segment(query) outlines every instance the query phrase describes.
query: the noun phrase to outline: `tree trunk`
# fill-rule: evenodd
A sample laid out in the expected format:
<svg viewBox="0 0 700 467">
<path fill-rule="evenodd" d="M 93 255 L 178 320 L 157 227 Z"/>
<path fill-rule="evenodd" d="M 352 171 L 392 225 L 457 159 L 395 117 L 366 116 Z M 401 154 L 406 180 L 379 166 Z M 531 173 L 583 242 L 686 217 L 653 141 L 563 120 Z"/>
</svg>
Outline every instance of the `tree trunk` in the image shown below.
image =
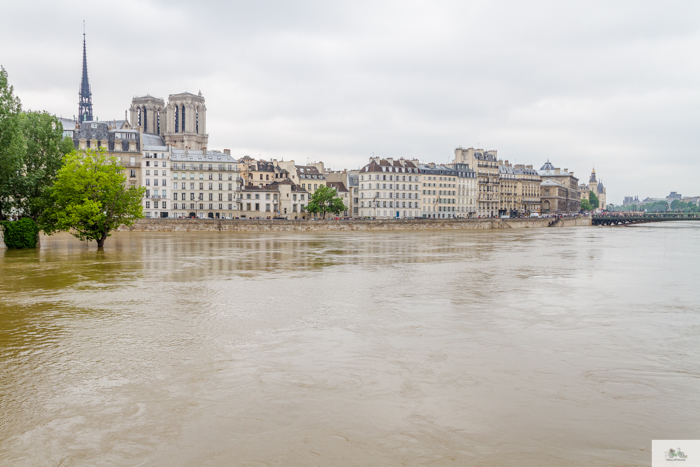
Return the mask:
<svg viewBox="0 0 700 467">
<path fill-rule="evenodd" d="M 104 243 L 107 237 L 108 233 L 109 232 L 104 232 L 101 238 L 99 239 L 97 239 L 97 245 L 98 249 L 103 249 L 104 247 Z"/>
</svg>

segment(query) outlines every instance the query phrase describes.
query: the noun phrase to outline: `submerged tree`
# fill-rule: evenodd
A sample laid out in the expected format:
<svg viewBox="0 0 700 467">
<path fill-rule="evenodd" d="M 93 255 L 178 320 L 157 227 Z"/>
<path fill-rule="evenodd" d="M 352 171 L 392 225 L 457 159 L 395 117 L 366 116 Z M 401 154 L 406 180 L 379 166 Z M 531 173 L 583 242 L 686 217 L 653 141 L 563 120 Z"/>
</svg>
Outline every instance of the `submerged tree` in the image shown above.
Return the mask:
<svg viewBox="0 0 700 467">
<path fill-rule="evenodd" d="M 118 158 L 108 157 L 103 149 L 98 150 L 88 149 L 85 153 L 73 151 L 64 157 L 64 165 L 58 172 L 58 176 L 50 191 L 49 205 L 41 219 L 41 228 L 49 235 L 59 231 L 68 231 L 81 240 L 95 240 L 98 248 L 102 248 L 111 231 L 122 225 L 130 226 L 138 219 L 144 217 L 141 201 L 146 188 L 125 187 L 126 176 Z"/>
</svg>

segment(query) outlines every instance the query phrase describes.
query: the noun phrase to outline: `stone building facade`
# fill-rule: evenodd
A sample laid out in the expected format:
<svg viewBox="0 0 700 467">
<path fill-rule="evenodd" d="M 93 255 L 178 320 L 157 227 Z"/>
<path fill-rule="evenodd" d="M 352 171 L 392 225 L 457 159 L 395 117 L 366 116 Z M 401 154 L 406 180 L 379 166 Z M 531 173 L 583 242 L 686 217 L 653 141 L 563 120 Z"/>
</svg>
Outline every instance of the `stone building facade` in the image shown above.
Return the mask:
<svg viewBox="0 0 700 467">
<path fill-rule="evenodd" d="M 457 147 L 455 151 L 454 163 L 462 163 L 467 164 L 470 168 L 476 172 L 478 189 L 477 217 L 494 217 L 498 215 L 500 202 L 500 179 L 497 156 L 497 151 L 470 148 L 466 148 Z"/>
<path fill-rule="evenodd" d="M 172 187 L 172 207 L 173 217 L 224 218 L 233 218 L 238 216 L 242 181 L 238 165 L 238 161 L 229 155 L 218 151 L 212 151 L 181 149 L 172 149 L 171 155 Z"/>
<path fill-rule="evenodd" d="M 595 169 L 593 167 L 591 175 L 589 179 L 588 190 L 589 190 L 586 194 L 586 198 L 590 198 L 590 192 L 595 193 L 599 200 L 599 207 L 595 210 L 599 212 L 605 210 L 607 205 L 606 190 L 601 180 L 597 181 Z"/>
<path fill-rule="evenodd" d="M 527 216 L 532 213 L 539 213 L 541 210 L 541 177 L 535 168 L 531 165 L 515 164 L 514 169 L 517 183 L 516 196 L 516 203 L 519 210 L 522 214 Z"/>
<path fill-rule="evenodd" d="M 163 136 L 166 145 L 181 149 L 206 150 L 208 143 L 208 135 L 206 131 L 206 109 L 205 100 L 201 93 L 197 95 L 185 92 L 183 93 L 169 95 L 167 105 L 163 99 L 148 95 L 141 97 L 134 97 L 129 108 L 131 127 L 140 128 L 143 132 Z"/>
<path fill-rule="evenodd" d="M 369 163 L 360 169 L 359 174 L 359 217 L 370 217 L 383 219 L 396 218 L 410 218 L 421 217 L 420 187 L 420 171 L 417 160 L 413 160 L 371 157 Z"/>
<path fill-rule="evenodd" d="M 541 179 L 541 209 L 543 213 L 575 213 L 580 211 L 580 196 L 578 180 L 573 173 L 565 169 L 555 168 L 551 162 L 547 161 L 541 168 L 539 172 Z"/>
</svg>

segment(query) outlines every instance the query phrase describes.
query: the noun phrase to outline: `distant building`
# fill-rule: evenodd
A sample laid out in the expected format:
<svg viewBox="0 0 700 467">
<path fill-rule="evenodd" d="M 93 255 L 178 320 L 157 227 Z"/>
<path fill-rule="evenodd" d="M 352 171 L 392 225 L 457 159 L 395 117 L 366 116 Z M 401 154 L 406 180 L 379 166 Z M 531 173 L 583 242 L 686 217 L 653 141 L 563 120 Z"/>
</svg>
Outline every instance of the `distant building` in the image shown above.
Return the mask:
<svg viewBox="0 0 700 467">
<path fill-rule="evenodd" d="M 574 174 L 566 169 L 555 168 L 551 162 L 547 161 L 538 172 L 541 178 L 541 197 L 542 201 L 541 205 L 543 213 L 574 213 L 580 211 L 580 195 L 578 181 Z"/>
<path fill-rule="evenodd" d="M 642 203 L 637 196 L 631 197 L 633 196 L 625 196 L 623 200 L 623 206 L 632 205 L 639 205 Z"/>
<path fill-rule="evenodd" d="M 680 200 L 682 199 L 682 195 L 676 192 L 670 192 L 670 193 L 666 198 L 666 199 L 671 200 Z"/>
<path fill-rule="evenodd" d="M 589 181 L 587 197 L 590 199 L 590 192 L 595 193 L 599 200 L 599 206 L 595 211 L 601 211 L 606 209 L 606 190 L 601 180 L 597 182 L 595 170 L 593 167 Z"/>
</svg>

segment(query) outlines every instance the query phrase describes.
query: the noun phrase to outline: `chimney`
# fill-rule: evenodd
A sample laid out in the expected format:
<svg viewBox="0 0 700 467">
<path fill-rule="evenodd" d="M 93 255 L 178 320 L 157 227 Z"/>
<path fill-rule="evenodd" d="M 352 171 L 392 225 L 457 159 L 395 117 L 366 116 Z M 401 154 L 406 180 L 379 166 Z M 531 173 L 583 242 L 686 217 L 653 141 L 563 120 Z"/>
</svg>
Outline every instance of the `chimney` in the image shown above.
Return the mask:
<svg viewBox="0 0 700 467">
<path fill-rule="evenodd" d="M 386 159 L 389 164 L 392 165 L 393 165 L 394 159 L 392 158 L 388 158 Z"/>
<path fill-rule="evenodd" d="M 230 156 L 231 154 L 231 153 L 230 149 L 225 149 L 223 150 L 224 154 L 225 154 Z"/>
</svg>

